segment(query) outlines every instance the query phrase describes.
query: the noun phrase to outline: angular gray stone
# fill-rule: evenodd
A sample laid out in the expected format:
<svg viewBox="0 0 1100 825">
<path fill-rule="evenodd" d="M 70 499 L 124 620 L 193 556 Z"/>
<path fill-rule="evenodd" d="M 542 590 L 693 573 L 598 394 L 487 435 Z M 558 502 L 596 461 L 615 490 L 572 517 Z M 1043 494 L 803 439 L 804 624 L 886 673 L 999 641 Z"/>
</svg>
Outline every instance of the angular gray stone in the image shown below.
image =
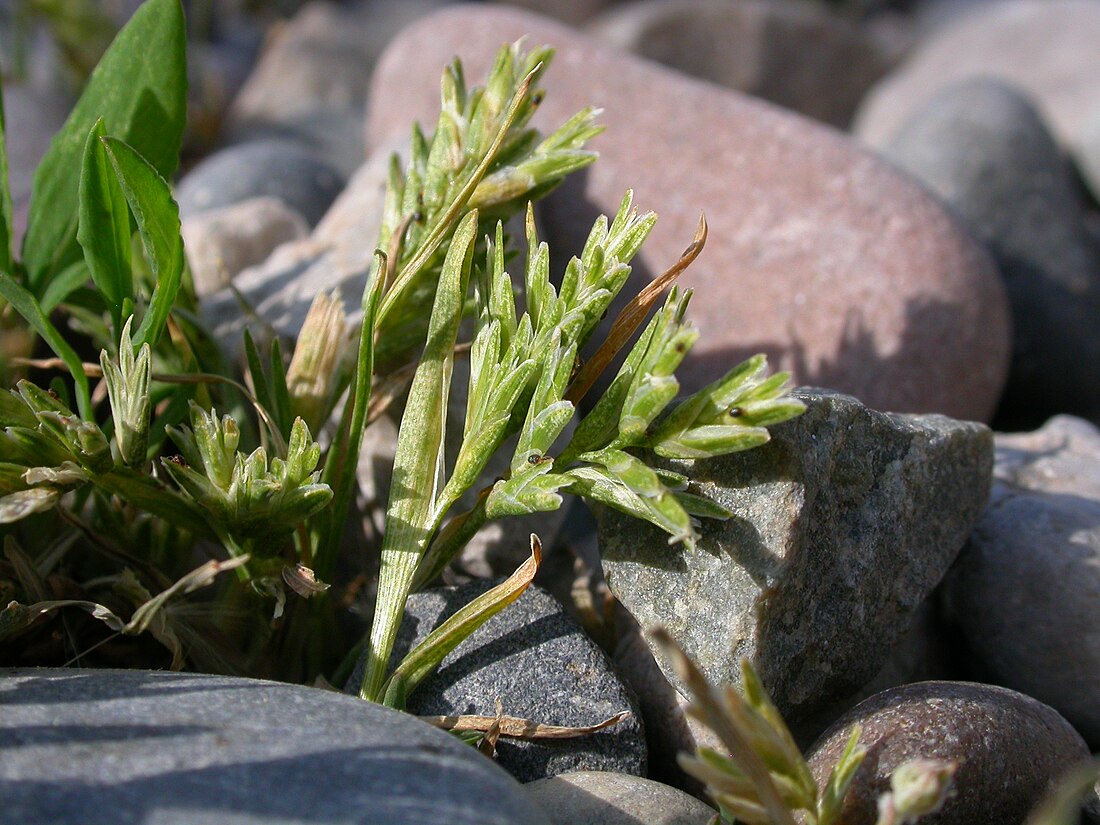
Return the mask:
<svg viewBox="0 0 1100 825">
<path fill-rule="evenodd" d="M 277 197 L 303 216 L 311 226 L 317 223 L 344 187 L 344 181 L 339 173 L 312 153 L 290 142 L 279 140 L 263 140 L 227 147 L 207 157 L 188 172 L 178 183 L 175 192 L 182 220 L 204 212 L 261 196 Z"/>
<path fill-rule="evenodd" d="M 663 533 L 609 510 L 600 519 L 600 539 L 608 585 L 643 627 L 661 623 L 714 682 L 739 682 L 739 660 L 750 657 L 779 707 L 794 724 L 865 685 L 885 662 L 893 644 L 909 627 L 915 610 L 944 576 L 986 503 L 992 466 L 992 434 L 983 425 L 935 416 L 886 414 L 870 410 L 849 396 L 799 391 L 808 408 L 803 416 L 772 428 L 772 441 L 754 450 L 699 462 L 669 462 L 669 466 L 689 476 L 696 491 L 721 503 L 735 513 L 727 522 L 703 520 L 699 545 L 694 552 L 668 545 Z"/>
<path fill-rule="evenodd" d="M 963 79 L 979 76 L 998 78 L 1019 86 L 1034 99 L 1062 145 L 1076 152 L 1085 120 L 1100 107 L 1100 51 L 1095 48 L 1100 35 L 1100 5 L 1093 0 L 1009 0 L 975 6 L 973 12 L 951 20 L 924 39 L 898 68 L 874 86 L 859 109 L 854 129 L 858 136 L 875 146 L 885 145 L 898 132 L 900 125 L 942 89 Z"/>
<path fill-rule="evenodd" d="M 460 54 L 471 83 L 480 82 L 500 44 L 527 35 L 529 43 L 552 44 L 557 53 L 545 76 L 546 95 L 532 123 L 550 129 L 587 105 L 601 106 L 607 131 L 592 142 L 600 161 L 568 181 L 537 207 L 555 262 L 579 252 L 597 214 L 613 214 L 627 189 L 633 188 L 637 205 L 661 217 L 638 259 L 624 294 L 631 294 L 681 256 L 704 210 L 711 228 L 706 248 L 679 281 L 697 294 L 688 314 L 702 336 L 678 373 L 686 392 L 717 378 L 749 354 L 766 351 L 775 367 L 792 370 L 798 382 L 841 389 L 877 408 L 986 420 L 996 406 L 1007 369 L 1010 342 L 1005 298 L 990 257 L 926 190 L 834 129 L 732 90 L 722 89 L 621 52 L 546 19 L 499 6 L 457 5 L 417 22 L 396 37 L 376 68 L 368 117 L 368 144 L 407 134 L 411 119 L 433 124 L 438 113 L 440 67 Z"/>
<path fill-rule="evenodd" d="M 558 775 L 526 784 L 524 789 L 530 799 L 546 812 L 553 825 L 675 825 L 707 825 L 715 815 L 715 809 L 680 790 L 651 780 L 620 773 L 589 771 L 578 771 Z"/>
<path fill-rule="evenodd" d="M 227 287 L 241 270 L 264 262 L 278 245 L 307 237 L 309 228 L 303 217 L 277 198 L 262 197 L 250 199 L 222 208 L 202 213 L 182 222 L 181 230 L 196 292 L 200 297 L 209 295 Z"/>
<path fill-rule="evenodd" d="M 548 825 L 548 820 L 508 775 L 452 736 L 398 712 L 328 691 L 263 681 L 165 672 L 20 669 L 0 671 L 0 819 L 3 825 L 303 825 L 421 825 L 426 822 L 514 825 Z"/>
<path fill-rule="evenodd" d="M 647 762 L 644 734 L 635 698 L 621 682 L 608 658 L 552 596 L 532 585 L 516 602 L 491 619 L 444 659 L 438 671 L 426 680 L 410 695 L 407 710 L 418 715 L 495 714 L 498 697 L 506 714 L 548 724 L 572 726 L 594 725 L 623 711 L 632 711 L 626 720 L 585 737 L 557 740 L 524 741 L 500 738 L 496 751 L 498 763 L 521 781 L 531 781 L 574 770 L 612 771 L 643 776 Z M 428 590 L 410 597 L 393 658 L 394 663 L 450 615 L 496 583 L 482 580 L 455 588 Z M 364 664 L 361 659 L 346 688 L 357 689 Z"/>
<path fill-rule="evenodd" d="M 1100 624 L 1097 619 L 1100 602 L 1100 431 L 1087 421 L 1059 415 L 1036 432 L 997 436 L 996 481 L 990 503 L 947 579 L 948 608 L 972 651 L 981 678 L 1024 692 L 1054 707 L 1076 727 L 1094 750 L 1100 750 Z"/>
<path fill-rule="evenodd" d="M 1091 417 L 1100 415 L 1100 379 L 1092 365 L 1100 361 L 1100 339 L 1095 334 L 1095 320 L 1100 314 L 1100 254 L 1085 228 L 1083 204 L 1064 157 L 1028 98 L 1016 88 L 990 78 L 973 78 L 945 88 L 903 125 L 883 153 L 943 198 L 993 254 L 1002 274 L 1013 312 L 1014 354 L 1008 381 L 995 424 L 1007 430 L 1032 429 L 1059 411 Z"/>
<path fill-rule="evenodd" d="M 919 819 L 924 825 L 1019 825 L 1058 779 L 1090 755 L 1080 736 L 1055 710 L 1027 696 L 1003 688 L 967 682 L 925 682 L 891 689 L 868 699 L 833 724 L 807 754 L 807 760 L 820 788 L 844 747 L 854 722 L 862 726 L 860 741 L 869 751 L 851 786 L 839 819 L 846 825 L 873 825 L 876 821 L 878 796 L 889 789 L 889 776 L 902 762 L 919 757 L 957 762 L 952 787 L 940 812 Z"/>
<path fill-rule="evenodd" d="M 887 56 L 861 28 L 821 4 L 799 0 L 743 0 L 734 4 L 725 0 L 647 0 L 615 8 L 591 22 L 587 31 L 616 46 L 691 75 L 757 96 L 789 109 L 842 128 L 848 125 L 865 91 L 891 67 Z"/>
</svg>

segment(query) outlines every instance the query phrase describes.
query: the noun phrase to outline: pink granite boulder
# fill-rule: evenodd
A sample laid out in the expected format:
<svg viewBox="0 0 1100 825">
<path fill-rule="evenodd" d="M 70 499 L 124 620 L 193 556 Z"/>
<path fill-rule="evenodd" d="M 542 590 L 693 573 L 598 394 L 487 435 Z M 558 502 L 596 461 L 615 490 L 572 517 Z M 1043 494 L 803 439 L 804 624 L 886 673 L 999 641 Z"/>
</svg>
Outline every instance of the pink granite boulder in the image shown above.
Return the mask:
<svg viewBox="0 0 1100 825">
<path fill-rule="evenodd" d="M 680 373 L 685 390 L 714 379 L 748 354 L 765 350 L 776 366 L 793 370 L 797 382 L 839 388 L 877 409 L 941 413 L 986 421 L 997 403 L 1006 375 L 1010 338 L 1006 299 L 990 258 L 922 187 L 835 130 L 735 91 L 723 90 L 602 45 L 544 17 L 498 6 L 456 5 L 421 20 L 398 35 L 380 61 L 373 80 L 367 130 L 369 146 L 407 132 L 414 118 L 431 127 L 437 114 L 439 69 L 458 54 L 472 83 L 484 77 L 490 58 L 502 43 L 527 35 L 529 44 L 551 43 L 557 50 L 536 124 L 549 129 L 587 104 L 603 107 L 607 132 L 594 141 L 601 161 L 554 193 L 541 210 L 557 268 L 579 250 L 596 214 L 614 211 L 625 189 L 634 188 L 638 205 L 655 210 L 661 217 L 634 270 L 634 287 L 672 264 L 691 239 L 701 210 L 710 223 L 710 243 L 682 281 L 697 292 L 689 314 L 701 330 L 701 340 Z"/>
</svg>

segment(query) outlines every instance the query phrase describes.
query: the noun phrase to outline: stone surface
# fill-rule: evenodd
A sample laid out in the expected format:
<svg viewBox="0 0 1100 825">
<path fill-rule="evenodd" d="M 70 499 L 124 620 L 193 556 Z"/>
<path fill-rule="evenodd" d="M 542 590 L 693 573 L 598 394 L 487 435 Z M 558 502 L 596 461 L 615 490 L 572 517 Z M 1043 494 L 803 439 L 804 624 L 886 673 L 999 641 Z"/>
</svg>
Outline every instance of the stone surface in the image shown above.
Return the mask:
<svg viewBox="0 0 1100 825">
<path fill-rule="evenodd" d="M 1020 87 L 1033 97 L 1062 144 L 1075 149 L 1080 143 L 1080 132 L 1086 118 L 1100 107 L 1100 54 L 1095 45 L 1100 36 L 1100 5 L 1092 0 L 1010 0 L 977 6 L 973 12 L 947 22 L 917 46 L 906 61 L 871 90 L 857 114 L 855 132 L 874 146 L 885 145 L 898 131 L 902 123 L 943 88 L 961 80 L 979 75 L 1003 79 Z"/>
<path fill-rule="evenodd" d="M 613 213 L 626 189 L 634 187 L 638 206 L 656 210 L 662 217 L 641 255 L 628 291 L 673 264 L 692 237 L 702 210 L 710 223 L 709 245 L 680 281 L 699 293 L 689 313 L 703 335 L 679 373 L 687 390 L 722 375 L 745 355 L 765 350 L 777 366 L 793 369 L 798 382 L 844 389 L 876 408 L 943 412 L 961 418 L 984 419 L 991 414 L 1002 388 L 1009 348 L 1006 303 L 992 263 L 984 252 L 925 190 L 834 130 L 731 90 L 723 90 L 612 49 L 537 16 L 496 7 L 470 5 L 445 10 L 412 25 L 396 38 L 380 61 L 372 86 L 367 138 L 372 146 L 395 134 L 405 137 L 411 119 L 434 123 L 440 68 L 458 52 L 465 62 L 467 78 L 481 78 L 500 43 L 529 33 L 529 43 L 553 43 L 558 53 L 545 78 L 547 93 L 534 122 L 550 129 L 586 105 L 602 106 L 607 132 L 593 141 L 601 161 L 554 192 L 540 211 L 558 266 L 580 249 L 597 213 Z"/>
<path fill-rule="evenodd" d="M 290 142 L 274 140 L 263 140 L 228 147 L 207 157 L 188 172 L 179 182 L 174 193 L 179 206 L 181 218 L 185 220 L 207 211 L 231 205 L 255 197 L 276 197 L 304 216 L 311 226 L 317 223 L 344 187 L 344 181 L 333 168 L 310 152 Z"/>
<path fill-rule="evenodd" d="M 1080 171 L 1091 191 L 1094 201 L 1100 202 L 1100 105 L 1082 126 L 1082 135 L 1077 155 L 1078 164 Z"/>
<path fill-rule="evenodd" d="M 844 747 L 853 722 L 862 725 L 861 741 L 869 750 L 850 789 L 840 819 L 847 825 L 872 825 L 876 820 L 876 798 L 889 788 L 889 775 L 905 760 L 921 757 L 957 762 L 952 788 L 940 812 L 921 818 L 922 825 L 1007 825 L 1020 823 L 1061 775 L 1089 756 L 1083 740 L 1056 711 L 1031 698 L 1003 688 L 966 682 L 925 682 L 888 690 L 867 700 L 838 720 L 811 749 L 807 758 L 815 778 L 821 787 Z"/>
<path fill-rule="evenodd" d="M 781 711 L 795 724 L 863 686 L 883 666 L 894 643 L 908 629 L 915 611 L 947 571 L 986 503 L 992 464 L 992 435 L 983 425 L 935 416 L 907 416 L 874 412 L 850 397 L 799 391 L 809 408 L 801 417 L 771 428 L 772 440 L 760 448 L 715 459 L 668 464 L 691 478 L 694 490 L 721 503 L 735 514 L 727 522 L 703 521 L 699 546 L 694 552 L 669 546 L 663 533 L 609 510 L 601 517 L 600 538 L 608 585 L 643 627 L 661 623 L 714 682 L 739 682 L 739 659 L 749 656 Z"/>
<path fill-rule="evenodd" d="M 554 825 L 703 825 L 707 825 L 715 815 L 715 809 L 679 790 L 651 780 L 619 773 L 588 771 L 578 771 L 551 777 L 527 784 L 524 789 L 532 801 L 544 810 Z"/>
<path fill-rule="evenodd" d="M 642 775 L 646 768 L 645 740 L 635 698 L 621 683 L 606 655 L 590 640 L 554 598 L 533 585 L 512 605 L 494 617 L 444 659 L 438 671 L 422 683 L 408 698 L 408 711 L 419 715 L 495 714 L 498 697 L 506 714 L 549 724 L 575 726 L 593 725 L 628 709 L 633 715 L 616 725 L 582 738 L 530 742 L 501 738 L 496 749 L 498 763 L 521 781 L 531 781 L 574 770 L 611 771 Z M 493 585 L 493 581 L 476 581 L 460 587 L 430 590 L 410 596 L 394 655 L 394 663 L 450 615 Z M 363 663 L 362 659 L 347 686 L 359 686 Z"/>
<path fill-rule="evenodd" d="M 362 122 L 374 61 L 391 38 L 406 24 L 441 5 L 440 0 L 365 0 L 341 4 L 316 0 L 303 6 L 292 19 L 272 27 L 259 62 L 233 103 L 227 130 L 232 137 L 266 135 L 296 139 L 317 152 L 346 176 L 355 170 L 364 160 Z"/>
<path fill-rule="evenodd" d="M 576 25 L 589 20 L 605 10 L 618 4 L 622 0 L 549 0 L 500 0 L 500 2 L 553 17 L 567 23 Z"/>
<path fill-rule="evenodd" d="M 336 290 L 350 313 L 356 313 L 369 272 L 382 215 L 389 151 L 379 150 L 359 169 L 308 238 L 281 246 L 263 264 L 243 271 L 233 283 L 260 317 L 280 334 L 294 338 L 300 330 L 314 296 L 322 290 Z M 245 323 L 235 296 L 226 290 L 208 297 L 201 305 L 205 319 L 225 348 L 238 348 Z"/>
<path fill-rule="evenodd" d="M 821 4 L 799 0 L 750 0 L 734 3 L 723 0 L 646 0 L 617 7 L 593 21 L 588 31 L 611 44 L 705 80 L 739 90 L 833 125 L 846 128 L 866 90 L 890 68 L 887 56 L 861 29 Z"/>
<path fill-rule="evenodd" d="M 991 502 L 947 580 L 950 611 L 972 650 L 982 678 L 1026 693 L 1056 708 L 1077 728 L 1094 750 L 1100 750 L 1100 630 L 1096 617 L 1100 598 L 1100 433 L 1091 423 L 1060 415 L 1034 433 L 997 436 L 996 482 Z"/>
<path fill-rule="evenodd" d="M 1084 224 L 1084 213 L 1076 185 L 1060 151 L 1027 97 L 1010 85 L 987 78 L 976 78 L 945 88 L 924 107 L 913 114 L 883 153 L 923 182 L 946 201 L 993 254 L 1003 276 L 1013 311 L 1014 353 L 1009 379 L 995 423 L 1006 430 L 1032 429 L 1059 411 L 1088 416 L 1100 416 L 1100 378 L 1092 366 L 1100 360 L 1100 339 L 1095 334 L 1095 320 L 1100 314 L 1100 248 L 1095 247 Z"/>
<path fill-rule="evenodd" d="M 420 825 L 425 822 L 515 825 L 549 822 L 510 777 L 452 736 L 393 710 L 317 689 L 254 680 L 160 672 L 21 669 L 0 671 L 0 822 L 9 825 L 289 825 L 321 824 Z"/>
<path fill-rule="evenodd" d="M 305 238 L 310 230 L 304 218 L 277 198 L 259 197 L 202 213 L 182 222 L 181 229 L 196 291 L 199 296 L 209 295 L 227 286 L 242 269 L 262 263 L 279 244 Z"/>
</svg>

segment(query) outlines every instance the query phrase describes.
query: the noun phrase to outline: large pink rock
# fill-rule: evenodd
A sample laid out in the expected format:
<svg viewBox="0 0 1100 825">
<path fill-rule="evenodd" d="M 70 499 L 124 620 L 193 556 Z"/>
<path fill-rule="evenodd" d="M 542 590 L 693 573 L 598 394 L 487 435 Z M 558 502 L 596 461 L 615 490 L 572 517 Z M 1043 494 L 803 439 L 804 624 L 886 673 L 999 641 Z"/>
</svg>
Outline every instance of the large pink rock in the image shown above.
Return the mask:
<svg viewBox="0 0 1100 825">
<path fill-rule="evenodd" d="M 529 34 L 529 44 L 548 43 L 557 49 L 536 124 L 551 128 L 587 104 L 603 107 L 607 132 L 595 141 L 601 161 L 549 198 L 541 213 L 558 267 L 579 250 L 596 214 L 614 211 L 625 189 L 634 188 L 639 206 L 654 209 L 661 218 L 634 271 L 636 283 L 670 266 L 690 241 L 701 210 L 707 214 L 711 239 L 682 281 L 697 291 L 690 313 L 703 335 L 680 374 L 687 389 L 703 385 L 752 352 L 766 351 L 776 366 L 794 370 L 796 381 L 842 389 L 877 409 L 942 413 L 987 421 L 997 401 L 1006 376 L 1010 339 L 1006 300 L 991 259 L 921 187 L 836 131 L 737 92 L 722 90 L 599 44 L 545 18 L 503 7 L 453 6 L 414 24 L 397 37 L 383 56 L 373 80 L 367 130 L 371 146 L 407 131 L 412 119 L 433 126 L 438 108 L 438 75 L 457 53 L 465 62 L 467 78 L 480 81 L 500 44 Z"/>
</svg>

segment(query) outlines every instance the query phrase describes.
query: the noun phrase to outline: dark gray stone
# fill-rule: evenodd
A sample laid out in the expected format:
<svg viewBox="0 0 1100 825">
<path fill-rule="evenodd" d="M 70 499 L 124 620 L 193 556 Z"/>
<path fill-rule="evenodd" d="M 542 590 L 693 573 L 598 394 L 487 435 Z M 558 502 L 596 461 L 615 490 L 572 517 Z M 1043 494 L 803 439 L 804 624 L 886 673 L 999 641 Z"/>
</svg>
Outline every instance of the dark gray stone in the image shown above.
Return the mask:
<svg viewBox="0 0 1100 825">
<path fill-rule="evenodd" d="M 1059 411 L 1094 417 L 1100 414 L 1100 377 L 1092 366 L 1100 361 L 1100 337 L 1095 335 L 1095 319 L 1100 316 L 1100 254 L 1089 237 L 1077 188 L 1064 157 L 1031 102 L 1017 89 L 998 80 L 977 78 L 946 88 L 909 119 L 885 150 L 885 154 L 943 198 L 992 252 L 1003 275 L 1013 312 L 1014 354 L 1010 374 L 995 425 L 1008 430 L 1032 429 Z"/>
<path fill-rule="evenodd" d="M 724 505 L 735 513 L 727 522 L 703 521 L 699 546 L 693 551 L 668 546 L 664 533 L 609 510 L 601 516 L 600 535 L 605 571 L 611 590 L 644 627 L 661 623 L 714 683 L 739 682 L 739 661 L 750 657 L 780 709 L 795 723 L 847 696 L 870 680 L 885 662 L 895 641 L 908 629 L 915 611 L 947 571 L 986 503 L 992 466 L 992 435 L 984 425 L 936 416 L 886 414 L 870 410 L 849 396 L 799 390 L 808 408 L 801 417 L 772 428 L 772 441 L 756 449 L 710 460 L 667 463 L 690 478 L 695 491 Z"/>
<path fill-rule="evenodd" d="M 620 773 L 589 771 L 577 771 L 546 778 L 527 784 L 524 788 L 531 800 L 543 809 L 554 825 L 678 825 L 708 825 L 716 813 L 713 808 L 680 790 L 648 779 Z"/>
<path fill-rule="evenodd" d="M 743 0 L 734 4 L 725 0 L 649 0 L 613 9 L 590 23 L 589 31 L 616 46 L 700 78 L 745 92 L 838 127 L 847 127 L 865 91 L 890 68 L 887 56 L 861 28 L 821 4 L 796 0 Z"/>
<path fill-rule="evenodd" d="M 925 682 L 887 690 L 865 701 L 837 721 L 808 752 L 807 761 L 820 788 L 844 748 L 853 723 L 862 726 L 860 741 L 869 751 L 856 775 L 839 817 L 845 825 L 873 825 L 876 821 L 878 796 L 889 789 L 889 776 L 902 762 L 919 757 L 957 762 L 957 769 L 944 806 L 938 813 L 920 818 L 921 825 L 1021 825 L 1029 812 L 1060 777 L 1090 755 L 1080 736 L 1055 710 L 1029 697 L 1003 688 L 966 682 Z"/>
<path fill-rule="evenodd" d="M 7 825 L 332 825 L 421 825 L 426 822 L 514 825 L 548 822 L 513 780 L 466 744 L 409 716 L 353 698 L 311 688 L 255 680 L 162 672 L 0 669 L 0 823 Z"/>
<path fill-rule="evenodd" d="M 948 608 L 972 651 L 981 678 L 1027 693 L 1054 707 L 1076 727 L 1094 750 L 1100 750 L 1100 625 L 1097 620 L 1100 603 L 1100 432 L 1091 423 L 1061 415 L 1036 432 L 997 436 L 996 480 L 990 504 L 947 579 Z"/>
<path fill-rule="evenodd" d="M 408 699 L 408 711 L 420 715 L 495 714 L 498 697 L 506 714 L 548 724 L 571 726 L 590 726 L 626 710 L 633 714 L 616 725 L 585 737 L 559 740 L 523 741 L 501 737 L 496 748 L 498 763 L 519 780 L 527 782 L 574 770 L 608 771 L 644 775 L 647 762 L 644 735 L 635 698 L 620 681 L 610 661 L 553 597 L 533 585 L 513 604 L 484 625 L 444 659 L 438 671 L 422 683 Z M 450 615 L 496 582 L 476 581 L 459 587 L 430 590 L 410 597 L 393 658 L 394 663 Z M 348 690 L 357 689 L 362 673 L 362 659 L 348 684 Z"/>
<path fill-rule="evenodd" d="M 344 180 L 333 168 L 308 151 L 290 142 L 267 140 L 231 146 L 207 157 L 187 173 L 177 185 L 175 196 L 180 208 L 181 218 L 186 219 L 212 209 L 228 206 L 250 198 L 265 196 L 278 198 L 306 218 L 311 226 L 318 222 L 343 188 Z"/>
<path fill-rule="evenodd" d="M 1020 87 L 1035 101 L 1061 145 L 1075 152 L 1081 144 L 1081 132 L 1086 120 L 1100 107 L 1100 51 L 1095 47 L 1100 34 L 1100 5 L 1093 0 L 1004 0 L 979 4 L 971 2 L 972 12 L 954 18 L 922 40 L 899 67 L 877 83 L 866 96 L 856 117 L 855 133 L 875 147 L 888 144 L 904 122 L 942 90 L 963 80 L 980 76 L 1000 79 Z"/>
</svg>

